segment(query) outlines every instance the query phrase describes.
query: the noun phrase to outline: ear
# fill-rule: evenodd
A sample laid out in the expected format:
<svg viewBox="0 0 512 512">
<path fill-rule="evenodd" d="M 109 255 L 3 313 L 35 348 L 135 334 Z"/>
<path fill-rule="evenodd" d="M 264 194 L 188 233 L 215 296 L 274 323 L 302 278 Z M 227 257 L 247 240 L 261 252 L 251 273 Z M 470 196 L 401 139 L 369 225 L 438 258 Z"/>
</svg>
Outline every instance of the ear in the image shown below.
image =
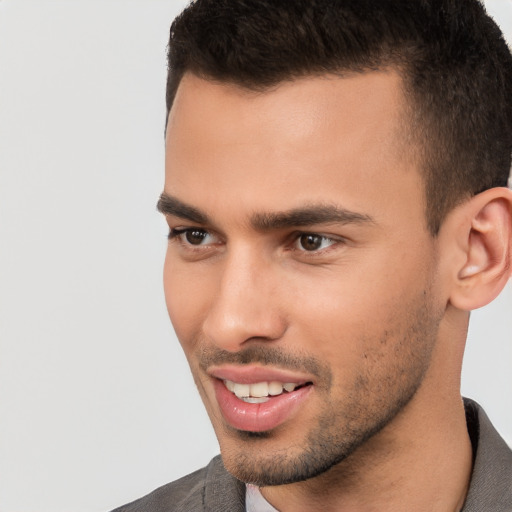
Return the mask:
<svg viewBox="0 0 512 512">
<path fill-rule="evenodd" d="M 453 215 L 448 224 L 449 235 L 452 241 L 451 249 L 456 253 L 452 254 L 450 273 L 451 283 L 450 303 L 459 309 L 469 311 L 483 306 L 489 303 L 499 294 L 506 284 L 512 272 L 512 191 L 506 188 L 491 188 L 475 196 L 454 210 Z"/>
</svg>

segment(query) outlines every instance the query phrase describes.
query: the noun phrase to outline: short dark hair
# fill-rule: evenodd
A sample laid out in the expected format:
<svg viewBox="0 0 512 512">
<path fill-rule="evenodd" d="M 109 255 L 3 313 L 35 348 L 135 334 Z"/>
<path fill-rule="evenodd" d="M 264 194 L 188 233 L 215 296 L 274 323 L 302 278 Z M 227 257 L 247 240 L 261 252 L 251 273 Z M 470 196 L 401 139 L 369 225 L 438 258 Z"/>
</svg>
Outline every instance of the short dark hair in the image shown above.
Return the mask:
<svg viewBox="0 0 512 512">
<path fill-rule="evenodd" d="M 410 113 L 408 128 L 419 152 L 425 186 L 427 210 L 426 217 L 430 232 L 435 236 L 448 212 L 467 198 L 489 188 L 506 185 L 511 166 L 512 146 L 512 55 L 499 29 L 478 0 L 195 0 L 173 22 L 170 32 L 166 99 L 168 113 L 184 73 L 189 72 L 208 80 L 235 84 L 248 89 L 263 91 L 284 81 L 312 75 L 339 74 L 396 68 L 402 76 Z"/>
</svg>

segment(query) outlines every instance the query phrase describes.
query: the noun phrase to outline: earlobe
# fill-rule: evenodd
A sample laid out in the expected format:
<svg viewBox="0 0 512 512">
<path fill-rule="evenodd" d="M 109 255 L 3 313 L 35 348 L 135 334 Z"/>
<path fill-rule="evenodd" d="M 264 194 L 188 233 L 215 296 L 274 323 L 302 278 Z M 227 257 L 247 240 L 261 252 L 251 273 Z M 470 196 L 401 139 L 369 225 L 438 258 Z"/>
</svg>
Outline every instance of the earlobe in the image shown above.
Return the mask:
<svg viewBox="0 0 512 512">
<path fill-rule="evenodd" d="M 460 255 L 454 273 L 456 273 L 450 297 L 451 304 L 460 309 L 469 311 L 483 306 L 491 302 L 501 291 L 507 282 L 511 274 L 512 262 L 512 191 L 505 188 L 493 188 L 479 194 L 457 209 L 459 231 L 454 235 L 460 238 L 458 248 Z"/>
</svg>

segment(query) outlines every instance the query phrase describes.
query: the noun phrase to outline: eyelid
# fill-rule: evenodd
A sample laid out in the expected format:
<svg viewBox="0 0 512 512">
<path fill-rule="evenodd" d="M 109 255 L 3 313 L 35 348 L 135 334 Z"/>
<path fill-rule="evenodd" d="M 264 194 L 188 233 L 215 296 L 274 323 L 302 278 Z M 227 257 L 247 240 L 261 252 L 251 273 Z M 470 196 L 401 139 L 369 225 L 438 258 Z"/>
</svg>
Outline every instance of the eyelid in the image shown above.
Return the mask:
<svg viewBox="0 0 512 512">
<path fill-rule="evenodd" d="M 184 227 L 178 226 L 180 227 L 170 227 L 168 238 L 169 241 L 176 241 L 187 250 L 203 250 L 213 247 L 211 246 L 218 245 L 221 241 L 219 235 L 212 231 L 203 227 L 195 226 L 188 226 Z M 214 239 L 213 241 L 203 244 L 193 244 L 185 240 L 184 237 L 187 233 L 196 231 L 202 232 Z"/>
<path fill-rule="evenodd" d="M 328 234 L 317 231 L 299 231 L 298 230 L 289 234 L 285 243 L 284 241 L 284 249 L 290 252 L 294 252 L 302 258 L 312 258 L 326 256 L 330 252 L 347 244 L 347 238 L 338 235 Z M 186 226 L 181 225 L 174 227 L 170 227 L 168 237 L 169 241 L 175 241 L 186 251 L 190 253 L 195 252 L 204 252 L 215 248 L 225 242 L 222 237 L 214 231 L 204 227 L 196 226 Z M 326 241 L 330 242 L 327 246 L 312 250 L 305 249 L 298 246 L 301 237 L 308 235 L 318 237 L 322 239 L 322 244 Z M 207 237 L 211 237 L 211 240 L 204 243 L 195 244 L 188 242 L 185 238 L 186 233 L 197 231 L 205 233 Z"/>
<path fill-rule="evenodd" d="M 187 227 L 174 227 L 176 228 L 170 227 L 169 230 L 168 237 L 169 239 L 173 239 L 178 237 L 194 229 L 200 231 L 198 230 L 207 231 L 201 228 Z"/>
<path fill-rule="evenodd" d="M 296 251 L 302 255 L 313 257 L 323 255 L 332 248 L 334 248 L 339 245 L 345 245 L 347 241 L 344 237 L 340 236 L 313 231 L 298 231 L 292 234 L 290 246 L 291 246 L 291 250 Z M 297 248 L 297 246 L 300 242 L 300 238 L 303 236 L 314 236 L 333 242 L 326 247 L 315 250 L 307 251 L 309 250 Z"/>
</svg>

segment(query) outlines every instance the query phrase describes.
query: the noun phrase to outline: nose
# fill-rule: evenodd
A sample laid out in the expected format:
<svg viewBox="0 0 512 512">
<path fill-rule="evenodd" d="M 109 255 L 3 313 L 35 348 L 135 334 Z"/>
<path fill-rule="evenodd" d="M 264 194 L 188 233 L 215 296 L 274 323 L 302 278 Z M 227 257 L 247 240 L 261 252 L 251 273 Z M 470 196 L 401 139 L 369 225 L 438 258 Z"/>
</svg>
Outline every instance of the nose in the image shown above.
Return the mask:
<svg viewBox="0 0 512 512">
<path fill-rule="evenodd" d="M 282 304 L 278 297 L 279 280 L 277 270 L 273 268 L 272 262 L 250 255 L 245 251 L 234 252 L 222 261 L 222 270 L 219 276 L 217 293 L 211 303 L 203 324 L 203 332 L 207 339 L 222 349 L 233 352 L 240 350 L 243 345 L 251 341 L 275 341 L 282 337 L 287 328 Z"/>
</svg>

